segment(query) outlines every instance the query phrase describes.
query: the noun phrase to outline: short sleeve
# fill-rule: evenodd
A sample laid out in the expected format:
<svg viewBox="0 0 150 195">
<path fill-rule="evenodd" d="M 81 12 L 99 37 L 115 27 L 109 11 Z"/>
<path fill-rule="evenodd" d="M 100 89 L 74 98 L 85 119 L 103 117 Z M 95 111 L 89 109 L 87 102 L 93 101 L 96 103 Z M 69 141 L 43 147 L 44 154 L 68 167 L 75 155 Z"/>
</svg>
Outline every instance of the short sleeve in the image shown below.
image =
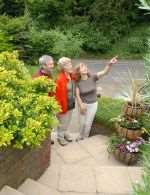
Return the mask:
<svg viewBox="0 0 150 195">
<path fill-rule="evenodd" d="M 95 82 L 99 79 L 97 75 L 98 74 L 94 74 L 91 76 Z"/>
</svg>

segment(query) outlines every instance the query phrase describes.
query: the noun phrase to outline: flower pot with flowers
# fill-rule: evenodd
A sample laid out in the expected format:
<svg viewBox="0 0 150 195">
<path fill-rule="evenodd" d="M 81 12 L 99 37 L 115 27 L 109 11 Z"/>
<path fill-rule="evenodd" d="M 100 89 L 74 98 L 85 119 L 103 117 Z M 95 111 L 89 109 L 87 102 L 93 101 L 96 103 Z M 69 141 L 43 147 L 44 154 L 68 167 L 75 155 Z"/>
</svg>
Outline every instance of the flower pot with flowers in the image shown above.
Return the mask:
<svg viewBox="0 0 150 195">
<path fill-rule="evenodd" d="M 129 165 L 133 164 L 137 162 L 139 158 L 140 148 L 145 142 L 143 138 L 138 138 L 137 140 L 133 141 L 128 141 L 127 139 L 118 137 L 119 136 L 112 136 L 109 141 L 108 151 L 109 153 L 113 153 L 116 159 L 128 165 Z"/>
<path fill-rule="evenodd" d="M 144 129 L 143 126 L 142 121 L 140 118 L 139 120 L 131 118 L 127 118 L 120 116 L 112 120 L 116 122 L 116 127 L 118 134 L 122 137 L 128 138 L 130 140 L 135 140 L 139 137 L 144 133 Z"/>
</svg>

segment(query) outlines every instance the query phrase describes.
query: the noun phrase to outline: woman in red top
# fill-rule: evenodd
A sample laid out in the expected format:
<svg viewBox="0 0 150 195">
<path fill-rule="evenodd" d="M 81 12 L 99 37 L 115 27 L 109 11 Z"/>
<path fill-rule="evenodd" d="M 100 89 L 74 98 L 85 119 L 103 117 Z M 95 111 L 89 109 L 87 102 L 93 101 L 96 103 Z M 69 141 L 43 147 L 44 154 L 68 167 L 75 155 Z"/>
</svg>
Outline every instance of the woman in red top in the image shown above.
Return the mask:
<svg viewBox="0 0 150 195">
<path fill-rule="evenodd" d="M 61 108 L 61 113 L 58 114 L 58 119 L 60 123 L 59 127 L 57 128 L 58 142 L 63 146 L 72 141 L 72 139 L 67 130 L 72 116 L 72 112 L 75 106 L 75 85 L 74 83 L 75 77 L 73 74 L 73 69 L 71 59 L 66 57 L 63 57 L 59 59 L 58 64 L 61 70 L 57 78 L 56 83 L 56 99 L 58 102 Z"/>
</svg>

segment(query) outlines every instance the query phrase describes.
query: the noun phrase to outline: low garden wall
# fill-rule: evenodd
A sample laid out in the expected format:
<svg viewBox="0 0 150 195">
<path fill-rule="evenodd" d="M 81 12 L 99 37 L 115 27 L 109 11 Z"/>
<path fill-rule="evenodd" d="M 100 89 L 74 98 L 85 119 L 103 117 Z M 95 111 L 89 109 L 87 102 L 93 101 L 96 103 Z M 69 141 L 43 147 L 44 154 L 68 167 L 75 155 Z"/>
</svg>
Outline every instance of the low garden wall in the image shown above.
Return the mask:
<svg viewBox="0 0 150 195">
<path fill-rule="evenodd" d="M 38 179 L 44 171 L 48 168 L 50 161 L 50 138 L 49 138 L 43 142 L 40 148 L 34 149 L 32 149 L 26 148 L 22 150 L 10 148 L 1 149 L 0 152 L 0 190 L 4 185 L 8 185 L 12 187 L 16 188 L 27 178 Z"/>
</svg>

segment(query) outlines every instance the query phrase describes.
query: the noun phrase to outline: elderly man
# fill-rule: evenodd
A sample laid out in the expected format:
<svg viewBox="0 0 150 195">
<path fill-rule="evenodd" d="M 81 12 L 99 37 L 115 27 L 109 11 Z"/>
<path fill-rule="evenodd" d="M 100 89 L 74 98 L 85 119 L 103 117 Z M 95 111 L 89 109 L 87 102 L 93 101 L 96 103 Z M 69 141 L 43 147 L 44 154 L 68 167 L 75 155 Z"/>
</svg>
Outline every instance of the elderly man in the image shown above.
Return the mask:
<svg viewBox="0 0 150 195">
<path fill-rule="evenodd" d="M 54 67 L 54 62 L 52 57 L 48 55 L 44 55 L 39 58 L 39 63 L 41 66 L 41 67 L 38 71 L 38 72 L 33 75 L 33 78 L 36 78 L 41 76 L 45 76 L 49 78 L 50 79 L 52 79 L 52 71 Z M 51 144 L 54 144 L 54 142 L 55 141 L 51 140 Z M 52 94 L 50 93 L 47 95 L 52 96 Z"/>
<path fill-rule="evenodd" d="M 56 83 L 56 99 L 61 107 L 61 113 L 58 114 L 58 119 L 60 123 L 60 124 L 57 130 L 58 141 L 60 145 L 64 146 L 70 142 L 72 141 L 72 139 L 68 131 L 67 132 L 72 115 L 73 108 L 75 107 L 75 91 L 74 82 L 75 78 L 73 75 L 73 69 L 71 59 L 66 57 L 63 57 L 59 59 L 58 64 L 61 70 L 57 78 Z"/>
</svg>

